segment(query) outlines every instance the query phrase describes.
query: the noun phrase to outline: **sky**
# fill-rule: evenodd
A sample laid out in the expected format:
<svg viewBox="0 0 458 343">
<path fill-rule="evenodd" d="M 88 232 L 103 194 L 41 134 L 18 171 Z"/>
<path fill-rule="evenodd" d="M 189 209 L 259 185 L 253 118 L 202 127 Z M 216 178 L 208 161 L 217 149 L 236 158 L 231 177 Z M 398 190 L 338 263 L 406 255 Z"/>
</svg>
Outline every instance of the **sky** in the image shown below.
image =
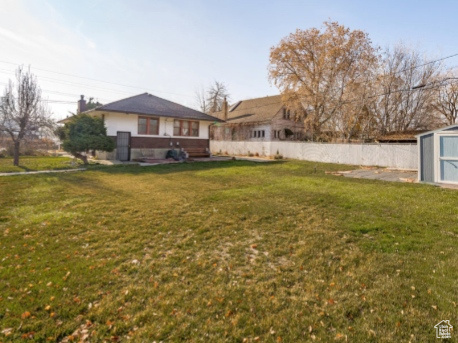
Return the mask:
<svg viewBox="0 0 458 343">
<path fill-rule="evenodd" d="M 268 80 L 269 50 L 284 37 L 298 29 L 319 28 L 327 20 L 337 21 L 351 29 L 366 31 L 375 45 L 385 48 L 401 42 L 421 51 L 428 61 L 458 53 L 456 15 L 458 11 L 458 1 L 398 1 L 306 0 L 299 1 L 217 0 L 0 0 L 0 87 L 1 93 L 19 65 L 29 67 L 36 77 L 54 118 L 61 119 L 76 110 L 76 102 L 80 96 L 93 97 L 103 104 L 145 92 L 197 109 L 196 91 L 216 81 L 224 82 L 228 88 L 232 101 L 278 94 L 278 90 Z M 448 66 L 458 65 L 458 56 L 445 60 Z"/>
</svg>

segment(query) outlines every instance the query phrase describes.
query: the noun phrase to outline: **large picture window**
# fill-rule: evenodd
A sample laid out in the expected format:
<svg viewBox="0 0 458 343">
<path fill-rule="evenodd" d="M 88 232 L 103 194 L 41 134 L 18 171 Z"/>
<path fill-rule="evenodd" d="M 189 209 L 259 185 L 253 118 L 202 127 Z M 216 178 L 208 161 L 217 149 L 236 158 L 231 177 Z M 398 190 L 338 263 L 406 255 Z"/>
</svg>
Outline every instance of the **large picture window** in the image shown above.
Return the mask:
<svg viewBox="0 0 458 343">
<path fill-rule="evenodd" d="M 176 120 L 174 122 L 174 136 L 189 136 L 198 137 L 199 135 L 199 123 L 198 121 Z"/>
<path fill-rule="evenodd" d="M 158 135 L 159 133 L 159 119 L 157 118 L 143 117 L 139 117 L 138 120 L 138 134 L 151 135 Z"/>
</svg>

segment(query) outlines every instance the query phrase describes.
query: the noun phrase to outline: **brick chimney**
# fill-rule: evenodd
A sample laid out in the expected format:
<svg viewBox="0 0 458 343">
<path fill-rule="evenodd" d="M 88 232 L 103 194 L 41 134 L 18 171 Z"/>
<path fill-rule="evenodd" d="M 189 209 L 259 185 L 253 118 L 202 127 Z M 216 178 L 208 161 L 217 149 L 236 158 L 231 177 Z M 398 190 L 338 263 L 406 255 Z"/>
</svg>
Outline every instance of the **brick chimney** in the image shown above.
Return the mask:
<svg viewBox="0 0 458 343">
<path fill-rule="evenodd" d="M 81 95 L 81 99 L 78 101 L 77 110 L 77 114 L 84 112 L 86 109 L 86 100 L 84 99 L 84 95 Z"/>
<path fill-rule="evenodd" d="M 223 119 L 225 121 L 227 121 L 228 115 L 228 105 L 226 97 L 224 97 L 224 100 L 222 105 Z"/>
</svg>

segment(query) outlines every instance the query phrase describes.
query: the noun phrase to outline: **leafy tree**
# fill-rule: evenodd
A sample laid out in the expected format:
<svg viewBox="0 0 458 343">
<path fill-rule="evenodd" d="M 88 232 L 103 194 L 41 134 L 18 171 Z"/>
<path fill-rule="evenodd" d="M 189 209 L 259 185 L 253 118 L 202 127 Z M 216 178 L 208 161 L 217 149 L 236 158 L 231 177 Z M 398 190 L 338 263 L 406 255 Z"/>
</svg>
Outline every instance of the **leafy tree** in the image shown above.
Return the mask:
<svg viewBox="0 0 458 343">
<path fill-rule="evenodd" d="M 377 50 L 365 32 L 358 30 L 351 30 L 335 22 L 325 22 L 323 31 L 317 28 L 305 30 L 299 30 L 282 39 L 278 45 L 271 48 L 269 72 L 270 79 L 280 90 L 284 99 L 292 109 L 300 110 L 305 107 L 307 114 L 305 123 L 314 138 L 318 138 L 323 129 L 335 131 L 337 125 L 341 126 L 350 135 L 354 127 L 359 125 L 362 114 L 350 115 L 354 108 L 344 111 L 344 105 L 359 99 L 367 98 L 365 83 L 372 77 L 378 61 Z M 343 125 L 332 121 L 337 119 L 344 122 Z"/>
<path fill-rule="evenodd" d="M 16 85 L 10 80 L 6 87 L 3 95 L 0 99 L 0 132 L 10 136 L 14 146 L 13 155 L 14 155 L 13 162 L 15 166 L 19 166 L 19 157 L 21 144 L 25 139 L 43 136 L 47 130 L 52 130 L 54 126 L 54 122 L 50 117 L 50 113 L 43 104 L 41 97 L 41 90 L 37 83 L 36 77 L 32 74 L 30 70 L 24 71 L 22 67 L 19 67 L 16 72 Z"/>
<path fill-rule="evenodd" d="M 88 163 L 87 154 L 92 150 L 106 151 L 110 152 L 114 150 L 114 141 L 109 137 L 107 135 L 105 124 L 101 118 L 92 117 L 86 114 L 80 114 L 73 117 L 62 127 L 56 130 L 56 135 L 61 139 L 63 149 L 82 161 L 86 164 Z"/>
</svg>

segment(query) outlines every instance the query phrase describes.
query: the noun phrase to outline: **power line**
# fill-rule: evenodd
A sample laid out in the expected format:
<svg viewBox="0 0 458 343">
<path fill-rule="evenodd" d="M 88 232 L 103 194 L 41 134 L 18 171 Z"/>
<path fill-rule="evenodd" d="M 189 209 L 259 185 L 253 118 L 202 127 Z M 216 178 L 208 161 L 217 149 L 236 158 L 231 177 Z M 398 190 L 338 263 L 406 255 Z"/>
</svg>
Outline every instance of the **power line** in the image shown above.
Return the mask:
<svg viewBox="0 0 458 343">
<path fill-rule="evenodd" d="M 80 95 L 75 93 L 68 93 L 56 91 L 53 91 L 45 89 L 40 88 L 42 92 L 47 93 L 64 96 L 69 96 L 75 98 L 73 99 L 78 99 Z M 93 97 L 94 99 L 106 102 L 111 102 L 114 100 L 109 100 L 105 98 L 95 97 Z M 75 103 L 78 101 L 76 100 L 69 100 L 69 102 Z M 4 85 L 8 85 L 8 83 L 2 82 L 0 82 L 0 84 Z"/>
<path fill-rule="evenodd" d="M 56 74 L 73 77 L 81 79 L 89 80 L 98 82 L 108 84 L 124 87 L 140 90 L 145 91 L 145 89 L 139 87 L 128 85 L 107 81 L 91 78 L 79 76 L 77 75 L 59 72 L 54 71 L 35 67 L 30 67 L 33 69 Z M 180 94 L 171 92 L 155 90 L 148 90 L 151 92 L 169 94 L 183 96 L 192 96 L 188 94 Z M 2 63 L 19 66 L 20 64 L 15 63 L 6 61 L 0 61 L 0 63 Z"/>
<path fill-rule="evenodd" d="M 133 95 L 131 94 L 133 93 L 124 91 L 109 89 L 105 88 L 94 85 L 90 85 L 81 83 L 79 83 L 63 80 L 58 79 L 45 76 L 40 76 L 40 79 L 50 80 L 56 83 L 64 84 L 69 85 L 75 85 L 82 86 L 86 88 L 90 88 L 107 91 L 122 94 L 126 94 Z M 13 71 L 2 69 L 0 69 L 0 73 L 10 74 L 15 72 Z"/>
</svg>

